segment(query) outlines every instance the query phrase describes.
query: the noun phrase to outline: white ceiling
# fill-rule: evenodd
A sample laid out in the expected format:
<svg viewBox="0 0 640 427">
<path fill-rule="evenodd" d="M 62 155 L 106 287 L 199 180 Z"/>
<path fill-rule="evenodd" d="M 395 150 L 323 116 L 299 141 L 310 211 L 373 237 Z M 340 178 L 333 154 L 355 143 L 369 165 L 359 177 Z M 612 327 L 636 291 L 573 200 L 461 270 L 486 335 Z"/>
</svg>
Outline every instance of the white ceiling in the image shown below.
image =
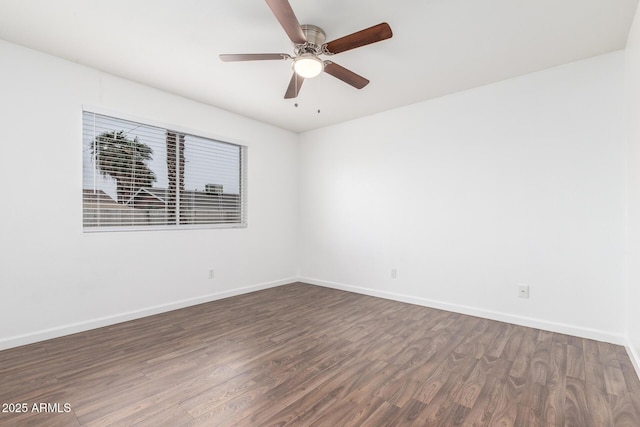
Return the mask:
<svg viewBox="0 0 640 427">
<path fill-rule="evenodd" d="M 270 61 L 223 63 L 218 58 L 219 53 L 294 53 L 287 36 L 263 0 L 0 0 L 0 38 L 265 122 L 297 132 L 313 129 L 624 48 L 638 0 L 356 0 L 289 0 L 301 24 L 313 24 L 324 28 L 329 41 L 381 22 L 388 22 L 394 32 L 394 38 L 333 56 L 333 61 L 371 80 L 367 88 L 357 90 L 326 74 L 305 82 L 297 100 L 282 99 L 292 73 L 289 61 Z"/>
</svg>

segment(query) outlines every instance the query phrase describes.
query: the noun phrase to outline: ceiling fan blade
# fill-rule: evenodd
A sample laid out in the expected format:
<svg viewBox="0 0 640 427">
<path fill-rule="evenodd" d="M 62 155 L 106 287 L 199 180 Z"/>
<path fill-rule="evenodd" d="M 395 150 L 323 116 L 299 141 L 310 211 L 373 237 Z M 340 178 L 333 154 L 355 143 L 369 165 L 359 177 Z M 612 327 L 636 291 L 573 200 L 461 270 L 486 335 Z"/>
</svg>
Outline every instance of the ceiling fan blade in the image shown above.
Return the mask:
<svg viewBox="0 0 640 427">
<path fill-rule="evenodd" d="M 220 54 L 219 56 L 222 61 L 227 62 L 244 61 L 267 60 L 282 60 L 291 59 L 290 55 L 283 53 L 265 53 L 263 54 Z"/>
<path fill-rule="evenodd" d="M 301 87 L 305 79 L 294 72 L 291 79 L 288 87 L 284 97 L 285 99 L 289 99 L 296 98 L 298 95 Z"/>
<path fill-rule="evenodd" d="M 369 82 L 369 80 L 331 61 L 325 61 L 324 71 L 329 74 L 358 89 L 361 89 L 366 86 Z"/>
<path fill-rule="evenodd" d="M 266 0 L 266 2 L 290 39 L 293 43 L 298 44 L 306 43 L 306 37 L 300 25 L 296 16 L 287 0 Z"/>
<path fill-rule="evenodd" d="M 331 53 L 335 54 L 370 44 L 391 38 L 393 34 L 390 27 L 387 23 L 381 23 L 376 25 L 340 38 L 332 41 L 326 44 L 326 50 Z"/>
</svg>

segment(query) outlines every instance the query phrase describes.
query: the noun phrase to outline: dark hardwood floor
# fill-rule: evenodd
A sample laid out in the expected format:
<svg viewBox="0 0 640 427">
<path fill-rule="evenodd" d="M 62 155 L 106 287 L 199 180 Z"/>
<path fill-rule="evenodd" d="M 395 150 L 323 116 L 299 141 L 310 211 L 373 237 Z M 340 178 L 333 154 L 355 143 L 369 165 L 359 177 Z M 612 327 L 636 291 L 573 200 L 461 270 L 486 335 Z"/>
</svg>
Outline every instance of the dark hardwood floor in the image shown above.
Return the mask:
<svg viewBox="0 0 640 427">
<path fill-rule="evenodd" d="M 27 413 L 0 413 L 1 426 L 258 426 L 283 425 L 306 426 L 594 426 L 640 426 L 640 382 L 623 347 L 605 343 L 417 306 L 304 284 L 292 284 L 0 352 L 0 402 L 5 410 L 17 410 L 9 405 L 27 403 Z"/>
</svg>

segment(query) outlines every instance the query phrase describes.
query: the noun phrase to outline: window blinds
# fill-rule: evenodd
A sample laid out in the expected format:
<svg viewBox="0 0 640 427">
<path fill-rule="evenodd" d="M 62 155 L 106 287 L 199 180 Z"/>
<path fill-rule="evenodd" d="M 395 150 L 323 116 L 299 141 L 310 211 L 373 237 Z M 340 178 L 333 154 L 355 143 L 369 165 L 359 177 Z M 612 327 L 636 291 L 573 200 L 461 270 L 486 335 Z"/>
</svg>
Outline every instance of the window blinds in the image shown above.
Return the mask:
<svg viewBox="0 0 640 427">
<path fill-rule="evenodd" d="M 246 147 L 154 126 L 85 111 L 83 115 L 83 226 L 85 231 L 98 231 L 123 229 L 241 227 L 246 225 L 245 216 Z"/>
</svg>

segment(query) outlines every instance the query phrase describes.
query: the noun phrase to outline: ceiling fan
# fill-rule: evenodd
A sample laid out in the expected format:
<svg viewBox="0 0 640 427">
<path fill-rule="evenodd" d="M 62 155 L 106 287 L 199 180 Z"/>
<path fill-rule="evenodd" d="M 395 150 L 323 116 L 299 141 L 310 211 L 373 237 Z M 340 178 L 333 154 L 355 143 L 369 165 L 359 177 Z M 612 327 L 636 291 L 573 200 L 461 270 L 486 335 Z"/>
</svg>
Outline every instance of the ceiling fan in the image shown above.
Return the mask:
<svg viewBox="0 0 640 427">
<path fill-rule="evenodd" d="M 325 43 L 326 35 L 322 29 L 314 25 L 300 25 L 290 5 L 288 0 L 266 0 L 266 2 L 281 25 L 294 46 L 294 56 L 284 53 L 242 54 L 221 54 L 220 59 L 226 62 L 264 60 L 293 60 L 292 67 L 294 71 L 285 95 L 285 99 L 296 98 L 305 79 L 315 77 L 323 71 L 360 90 L 369 83 L 367 79 L 329 60 L 323 60 L 319 58 L 320 54 L 329 56 L 387 39 L 393 36 L 390 26 L 386 23 L 382 23 Z"/>
</svg>

